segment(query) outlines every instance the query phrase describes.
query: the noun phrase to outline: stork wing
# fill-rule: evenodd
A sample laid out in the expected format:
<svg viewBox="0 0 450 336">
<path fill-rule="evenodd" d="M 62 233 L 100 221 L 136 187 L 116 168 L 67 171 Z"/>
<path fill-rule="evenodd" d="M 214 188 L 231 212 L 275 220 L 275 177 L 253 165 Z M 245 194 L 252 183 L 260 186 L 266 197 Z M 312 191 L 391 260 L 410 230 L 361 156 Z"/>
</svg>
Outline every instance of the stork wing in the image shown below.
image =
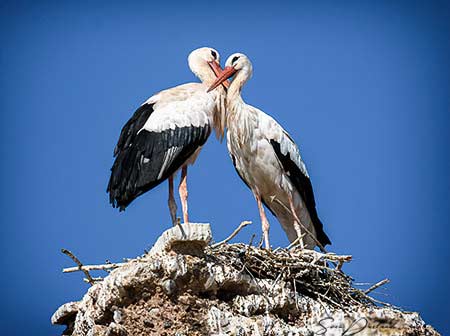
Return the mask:
<svg viewBox="0 0 450 336">
<path fill-rule="evenodd" d="M 190 106 L 187 101 L 166 104 L 163 108 L 157 108 L 153 111 L 155 105 L 145 104 L 141 106 L 123 128 L 115 152 L 116 158 L 111 171 L 111 175 L 107 190 L 110 195 L 110 201 L 113 207 L 119 207 L 122 211 L 138 196 L 155 187 L 178 170 L 206 141 L 211 131 L 210 123 L 203 110 L 195 110 L 195 106 Z"/>
<path fill-rule="evenodd" d="M 133 115 L 124 126 L 121 131 L 118 142 L 114 150 L 114 156 L 118 156 L 119 152 L 123 150 L 131 144 L 135 138 L 138 132 L 144 125 L 154 110 L 153 109 L 154 104 L 145 103 L 137 109 Z"/>
<path fill-rule="evenodd" d="M 281 137 L 277 140 L 270 139 L 270 142 L 278 158 L 293 184 L 301 196 L 307 208 L 316 231 L 318 241 L 324 246 L 331 243 L 328 237 L 323 230 L 323 225 L 319 218 L 317 213 L 315 199 L 311 182 L 305 165 L 301 158 L 299 150 L 296 144 L 287 132 L 283 131 Z"/>
</svg>

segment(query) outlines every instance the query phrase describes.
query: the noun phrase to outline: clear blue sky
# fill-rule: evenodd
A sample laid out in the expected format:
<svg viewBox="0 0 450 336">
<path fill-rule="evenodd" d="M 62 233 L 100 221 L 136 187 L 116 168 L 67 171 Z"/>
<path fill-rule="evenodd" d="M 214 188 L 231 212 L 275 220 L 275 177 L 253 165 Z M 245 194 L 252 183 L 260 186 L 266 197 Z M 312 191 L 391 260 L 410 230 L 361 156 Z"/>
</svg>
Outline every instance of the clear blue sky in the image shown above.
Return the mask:
<svg viewBox="0 0 450 336">
<path fill-rule="evenodd" d="M 200 46 L 212 46 L 220 51 L 223 61 L 233 52 L 245 52 L 254 63 L 254 75 L 243 92 L 246 101 L 272 115 L 288 130 L 299 145 L 310 172 L 322 221 L 337 253 L 353 254 L 355 261 L 345 268 L 358 282 L 375 282 L 386 277 L 392 280 L 379 297 L 410 310 L 417 310 L 444 334 L 450 333 L 448 293 L 449 276 L 450 132 L 450 6 L 446 1 L 386 1 L 300 2 L 274 4 L 206 1 L 195 4 L 164 2 L 121 3 L 39 2 L 2 1 L 0 5 L 0 82 L 1 226 L 2 302 L 0 328 L 5 335 L 45 335 L 61 333 L 62 328 L 50 326 L 50 316 L 61 303 L 80 299 L 87 288 L 80 274 L 62 274 L 60 269 L 73 263 L 58 251 L 63 247 L 72 250 L 83 262 L 95 263 L 135 256 L 147 249 L 170 224 L 166 183 L 139 199 L 123 213 L 111 208 L 105 191 L 113 159 L 112 152 L 122 126 L 141 103 L 158 90 L 195 80 L 187 66 L 187 53 Z M 242 219 L 255 222 L 235 239 L 247 243 L 252 233 L 260 234 L 257 207 L 249 190 L 241 183 L 228 157 L 226 146 L 211 138 L 189 176 L 191 220 L 211 223 L 216 241 L 227 236 Z M 276 220 L 271 218 L 271 241 L 276 247 L 288 243 Z"/>
</svg>

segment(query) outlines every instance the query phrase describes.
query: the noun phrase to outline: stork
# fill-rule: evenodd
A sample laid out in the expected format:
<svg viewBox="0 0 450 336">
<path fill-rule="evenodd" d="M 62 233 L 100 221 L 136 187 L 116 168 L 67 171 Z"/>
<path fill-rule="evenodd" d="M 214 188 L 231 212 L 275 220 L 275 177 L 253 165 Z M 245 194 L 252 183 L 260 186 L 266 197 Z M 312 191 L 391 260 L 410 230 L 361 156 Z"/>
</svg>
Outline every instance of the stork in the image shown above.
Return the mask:
<svg viewBox="0 0 450 336">
<path fill-rule="evenodd" d="M 225 89 L 227 82 L 215 92 L 207 92 L 208 88 L 215 80 L 221 69 L 219 61 L 219 54 L 215 49 L 204 47 L 192 51 L 188 57 L 188 63 L 192 72 L 200 79 L 202 83 L 188 83 L 164 90 L 152 96 L 138 108 L 122 129 L 120 136 L 114 151 L 115 160 L 111 170 L 111 174 L 107 190 L 112 206 L 124 210 L 134 199 L 155 187 L 168 178 L 169 192 L 168 204 L 173 224 L 177 222 L 177 207 L 174 197 L 174 175 L 181 168 L 181 178 L 179 186 L 179 193 L 182 206 L 183 218 L 185 223 L 189 222 L 187 198 L 188 197 L 187 182 L 188 165 L 193 164 L 203 146 L 207 140 L 213 127 L 218 138 L 223 139 L 225 124 Z"/>
<path fill-rule="evenodd" d="M 226 98 L 227 114 L 227 147 L 237 173 L 252 191 L 257 203 L 261 220 L 263 235 L 266 248 L 270 249 L 269 234 L 269 223 L 264 210 L 263 204 L 276 216 L 291 242 L 298 241 L 301 247 L 311 249 L 318 245 L 323 251 L 325 244 L 332 244 L 323 230 L 323 226 L 317 214 L 315 200 L 311 183 L 306 167 L 300 155 L 299 149 L 292 138 L 277 121 L 260 110 L 244 102 L 241 96 L 241 90 L 252 74 L 252 64 L 246 55 L 239 53 L 235 53 L 228 58 L 224 70 L 211 87 L 210 92 L 230 77 L 234 77 L 228 89 Z"/>
</svg>

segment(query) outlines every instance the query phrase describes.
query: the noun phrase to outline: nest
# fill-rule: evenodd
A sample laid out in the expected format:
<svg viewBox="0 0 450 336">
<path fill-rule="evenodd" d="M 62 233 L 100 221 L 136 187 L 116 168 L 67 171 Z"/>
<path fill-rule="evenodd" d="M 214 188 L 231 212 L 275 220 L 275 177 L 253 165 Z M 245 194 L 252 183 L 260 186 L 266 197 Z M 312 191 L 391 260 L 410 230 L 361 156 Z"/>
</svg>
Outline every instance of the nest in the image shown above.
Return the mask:
<svg viewBox="0 0 450 336">
<path fill-rule="evenodd" d="M 389 304 L 380 301 L 368 295 L 373 290 L 389 282 L 386 278 L 365 290 L 354 287 L 353 279 L 342 271 L 343 264 L 351 261 L 352 255 L 338 255 L 326 252 L 322 253 L 312 250 L 295 248 L 295 242 L 286 248 L 278 248 L 274 250 L 262 249 L 251 244 L 227 244 L 231 239 L 236 236 L 241 229 L 252 222 L 243 221 L 228 238 L 218 243 L 204 247 L 202 255 L 222 264 L 233 267 L 238 273 L 244 272 L 250 275 L 257 285 L 259 279 L 269 280 L 273 282 L 273 286 L 279 282 L 291 284 L 295 292 L 319 301 L 323 301 L 337 308 L 345 310 L 362 306 L 374 306 L 378 304 L 389 306 Z M 62 252 L 69 256 L 78 266 L 67 268 L 62 272 L 70 272 L 83 271 L 86 277 L 85 281 L 92 285 L 96 282 L 103 278 L 93 278 L 89 272 L 95 270 L 103 270 L 108 272 L 112 269 L 120 267 L 127 263 L 108 263 L 101 265 L 84 265 L 70 251 L 63 249 Z M 179 243 L 189 242 L 188 247 L 192 250 L 192 241 L 187 238 L 180 238 L 176 233 L 171 239 Z M 167 231 L 179 230 L 177 226 Z M 210 241 L 207 235 L 205 245 Z"/>
<path fill-rule="evenodd" d="M 330 253 L 322 253 L 312 250 L 298 250 L 294 251 L 287 249 L 266 250 L 250 245 L 240 244 L 224 244 L 208 247 L 205 253 L 211 257 L 233 267 L 239 271 L 246 272 L 255 279 L 268 279 L 277 282 L 283 281 L 292 284 L 296 292 L 314 299 L 324 301 L 337 308 L 345 310 L 357 306 L 374 306 L 378 304 L 388 305 L 371 297 L 368 293 L 386 283 L 387 279 L 383 280 L 364 291 L 353 286 L 353 279 L 341 270 L 343 264 L 352 260 L 350 255 L 343 256 Z"/>
</svg>

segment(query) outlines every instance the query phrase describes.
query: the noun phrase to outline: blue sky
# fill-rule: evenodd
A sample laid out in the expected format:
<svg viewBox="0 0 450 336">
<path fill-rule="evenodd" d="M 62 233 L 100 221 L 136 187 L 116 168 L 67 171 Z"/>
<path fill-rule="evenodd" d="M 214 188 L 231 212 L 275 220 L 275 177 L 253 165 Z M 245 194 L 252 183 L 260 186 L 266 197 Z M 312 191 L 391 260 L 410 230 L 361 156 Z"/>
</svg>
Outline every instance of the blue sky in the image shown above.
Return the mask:
<svg viewBox="0 0 450 336">
<path fill-rule="evenodd" d="M 393 282 L 379 291 L 379 298 L 418 312 L 442 333 L 450 333 L 448 295 L 450 250 L 448 246 L 450 190 L 449 126 L 450 58 L 450 8 L 447 1 L 384 1 L 304 2 L 281 3 L 199 2 L 194 4 L 137 2 L 129 4 L 114 2 L 0 2 L 1 69 L 0 90 L 1 217 L 0 254 L 2 268 L 0 283 L 4 290 L 0 326 L 7 335 L 44 335 L 61 333 L 62 328 L 50 326 L 50 315 L 63 302 L 80 299 L 87 288 L 80 274 L 62 274 L 60 269 L 73 263 L 58 251 L 63 247 L 72 250 L 84 263 L 101 263 L 106 259 L 117 261 L 143 253 L 170 224 L 166 183 L 135 201 L 123 214 L 109 207 L 106 191 L 113 150 L 122 126 L 143 101 L 161 89 L 196 80 L 187 67 L 187 53 L 200 46 L 211 46 L 220 51 L 223 61 L 233 52 L 245 52 L 254 63 L 254 75 L 243 91 L 244 100 L 276 118 L 298 142 L 311 176 L 321 217 L 336 253 L 352 254 L 355 260 L 344 269 L 359 282 L 375 282 L 388 276 Z M 233 170 L 225 146 L 211 137 L 189 176 L 191 220 L 211 223 L 216 241 L 225 238 L 243 219 L 255 222 L 234 240 L 248 242 L 252 233 L 260 234 L 258 211 L 252 195 Z M 270 216 L 272 245 L 283 246 L 288 243 L 276 220 Z"/>
</svg>

